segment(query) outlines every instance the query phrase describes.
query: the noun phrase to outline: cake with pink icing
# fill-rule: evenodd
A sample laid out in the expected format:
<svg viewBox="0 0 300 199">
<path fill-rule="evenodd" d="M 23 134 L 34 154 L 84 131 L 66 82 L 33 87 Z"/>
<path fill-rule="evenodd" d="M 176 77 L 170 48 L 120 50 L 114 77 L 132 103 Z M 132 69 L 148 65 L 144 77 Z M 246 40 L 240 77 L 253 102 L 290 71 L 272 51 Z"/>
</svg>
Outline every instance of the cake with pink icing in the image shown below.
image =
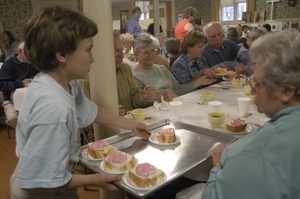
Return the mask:
<svg viewBox="0 0 300 199">
<path fill-rule="evenodd" d="M 105 159 L 104 170 L 111 172 L 124 172 L 128 170 L 133 168 L 135 165 L 135 159 L 133 155 L 120 151 L 116 151 L 112 153 L 107 157 Z"/>
<path fill-rule="evenodd" d="M 107 141 L 103 140 L 97 140 L 97 141 L 89 143 L 87 147 L 88 151 L 88 154 L 95 159 L 103 159 L 107 157 L 109 155 L 114 151 L 116 150 L 115 148 L 110 145 Z"/>
<path fill-rule="evenodd" d="M 226 129 L 232 132 L 239 132 L 244 131 L 247 125 L 246 121 L 239 118 L 237 118 L 230 121 L 230 122 L 226 124 Z"/>
<path fill-rule="evenodd" d="M 134 168 L 129 170 L 128 176 L 130 180 L 131 184 L 132 184 L 137 187 L 144 188 L 150 188 L 155 186 L 159 184 L 165 179 L 165 174 L 163 171 L 148 163 L 143 163 L 139 164 L 135 167 Z"/>
<path fill-rule="evenodd" d="M 160 143 L 164 143 L 168 144 L 173 143 L 176 141 L 175 131 L 174 128 L 167 128 L 169 129 L 164 129 L 158 132 L 156 137 L 158 142 Z"/>
</svg>

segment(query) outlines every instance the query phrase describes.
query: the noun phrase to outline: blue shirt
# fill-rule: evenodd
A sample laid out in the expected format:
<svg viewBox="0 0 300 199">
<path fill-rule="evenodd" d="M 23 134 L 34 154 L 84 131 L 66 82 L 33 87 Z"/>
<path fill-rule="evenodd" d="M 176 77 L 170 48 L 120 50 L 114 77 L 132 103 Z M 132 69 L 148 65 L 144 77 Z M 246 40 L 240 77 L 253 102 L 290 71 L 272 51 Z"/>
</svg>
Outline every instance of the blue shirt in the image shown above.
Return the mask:
<svg viewBox="0 0 300 199">
<path fill-rule="evenodd" d="M 176 60 L 172 66 L 171 71 L 176 80 L 181 84 L 191 83 L 194 77 L 199 71 L 203 69 L 207 66 L 205 58 L 203 56 L 196 61 L 195 64 L 185 55 L 187 54 L 183 54 L 178 58 Z"/>
<path fill-rule="evenodd" d="M 131 34 L 136 38 L 142 31 L 142 30 L 138 22 L 139 20 L 140 19 L 135 16 L 131 16 L 130 20 L 129 18 L 126 24 L 126 32 L 130 33 Z"/>
<path fill-rule="evenodd" d="M 0 70 L 0 89 L 3 93 L 3 97 L 5 101 L 8 100 L 12 100 L 10 99 L 11 93 L 12 91 L 18 88 L 24 87 L 22 80 L 29 78 L 33 78 L 38 72 L 31 64 L 20 62 L 16 55 L 15 55 L 5 60 Z"/>
<path fill-rule="evenodd" d="M 232 144 L 225 149 L 221 157 L 222 168 L 215 167 L 211 170 L 209 178 L 201 199 L 284 199 L 293 199 L 300 198 L 300 160 L 299 156 L 300 146 L 299 142 L 300 138 L 299 128 L 300 106 L 292 106 L 284 109 L 278 112 L 263 126 L 259 129 L 250 133 L 240 140 Z"/>
<path fill-rule="evenodd" d="M 80 139 L 79 132 L 80 128 L 86 127 L 94 121 L 98 112 L 97 105 L 89 101 L 83 94 L 77 82 L 73 80 L 69 83 L 71 94 L 66 91 L 62 86 L 55 81 L 47 74 L 40 72 L 34 79 L 30 85 L 24 99 L 23 104 L 18 117 L 18 124 L 16 130 L 16 152 L 19 159 L 17 170 L 17 175 L 16 182 L 19 187 L 24 188 L 51 188 L 63 186 L 70 181 L 72 175 L 68 169 L 69 162 L 77 162 L 79 158 Z"/>
<path fill-rule="evenodd" d="M 234 42 L 230 40 L 225 39 L 222 44 L 221 49 L 218 51 L 212 48 L 212 46 L 208 43 L 205 45 L 204 50 L 203 56 L 206 58 L 208 67 L 212 67 L 223 62 L 230 61 L 235 61 L 240 62 L 240 60 L 237 60 L 237 55 L 240 48 L 241 47 Z"/>
</svg>

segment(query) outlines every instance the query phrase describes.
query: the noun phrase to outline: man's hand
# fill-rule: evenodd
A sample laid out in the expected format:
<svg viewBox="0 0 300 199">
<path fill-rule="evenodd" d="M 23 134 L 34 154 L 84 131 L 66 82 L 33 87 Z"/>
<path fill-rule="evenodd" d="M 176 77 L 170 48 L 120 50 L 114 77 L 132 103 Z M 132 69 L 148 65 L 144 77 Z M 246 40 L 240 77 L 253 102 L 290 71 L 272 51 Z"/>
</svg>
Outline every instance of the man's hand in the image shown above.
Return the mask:
<svg viewBox="0 0 300 199">
<path fill-rule="evenodd" d="M 126 116 L 126 109 L 121 105 L 117 106 L 119 107 L 119 114 L 122 118 L 125 114 Z"/>
<path fill-rule="evenodd" d="M 237 74 L 242 74 L 244 72 L 245 68 L 244 64 L 240 63 L 237 63 L 235 66 L 235 70 Z"/>
<path fill-rule="evenodd" d="M 32 79 L 26 79 L 22 80 L 24 87 L 30 86 L 29 85 L 32 81 Z"/>
</svg>

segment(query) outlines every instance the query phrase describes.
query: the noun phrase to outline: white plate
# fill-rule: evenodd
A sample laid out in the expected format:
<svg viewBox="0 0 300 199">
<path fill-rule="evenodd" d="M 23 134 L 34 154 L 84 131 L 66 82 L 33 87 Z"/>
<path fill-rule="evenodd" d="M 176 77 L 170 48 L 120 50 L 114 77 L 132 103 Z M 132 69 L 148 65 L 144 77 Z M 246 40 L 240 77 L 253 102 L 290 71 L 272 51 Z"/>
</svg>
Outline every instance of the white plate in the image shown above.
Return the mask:
<svg viewBox="0 0 300 199">
<path fill-rule="evenodd" d="M 100 169 L 105 172 L 111 174 L 123 174 L 127 171 L 111 171 L 105 170 L 105 161 L 102 161 L 100 164 Z M 135 157 L 135 159 L 134 162 L 135 160 L 134 166 L 137 165 L 138 161 Z"/>
<path fill-rule="evenodd" d="M 88 153 L 88 149 L 84 149 L 81 154 L 83 158 L 84 158 L 91 161 L 99 161 L 103 160 L 103 158 L 99 158 L 99 159 L 94 158 Z"/>
<path fill-rule="evenodd" d="M 226 129 L 226 123 L 223 127 L 223 131 L 224 130 L 229 133 L 237 135 L 245 135 L 249 133 L 254 129 L 252 125 L 248 123 L 244 131 L 237 132 L 233 132 Z"/>
<path fill-rule="evenodd" d="M 149 137 L 149 141 L 154 144 L 163 146 L 167 146 L 174 145 L 179 143 L 181 139 L 178 135 L 174 135 L 176 136 L 176 139 L 174 143 L 159 143 L 157 140 L 157 133 L 154 134 L 153 134 Z"/>
<path fill-rule="evenodd" d="M 127 173 L 126 171 L 122 178 L 122 182 L 129 187 L 136 190 L 142 191 L 146 191 L 154 188 L 161 184 L 162 182 L 166 181 L 167 177 L 165 173 L 165 178 L 160 182 L 156 185 L 152 187 L 150 187 L 144 188 L 135 186 L 134 183 L 132 183 L 129 177 L 128 171 Z"/>
<path fill-rule="evenodd" d="M 104 159 L 105 158 L 100 158 L 96 159 L 98 158 L 94 158 L 88 153 L 88 149 L 87 148 L 83 150 L 81 154 L 83 158 L 84 158 L 91 161 L 100 161 Z M 112 147 L 114 150 L 112 151 L 118 151 L 118 149 L 112 146 Z"/>
<path fill-rule="evenodd" d="M 219 76 L 223 76 L 227 75 L 227 71 L 226 73 L 219 73 L 218 75 L 218 73 L 215 75 Z"/>
</svg>

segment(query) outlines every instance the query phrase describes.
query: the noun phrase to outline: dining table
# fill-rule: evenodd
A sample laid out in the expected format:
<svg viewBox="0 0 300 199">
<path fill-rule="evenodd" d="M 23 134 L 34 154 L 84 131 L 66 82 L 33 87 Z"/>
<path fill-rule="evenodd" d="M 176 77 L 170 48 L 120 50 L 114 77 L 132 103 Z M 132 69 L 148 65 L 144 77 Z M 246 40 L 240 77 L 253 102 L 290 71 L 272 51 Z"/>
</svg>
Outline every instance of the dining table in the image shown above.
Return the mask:
<svg viewBox="0 0 300 199">
<path fill-rule="evenodd" d="M 168 108 L 161 109 L 157 104 L 147 108 L 147 117 L 143 122 L 149 126 L 152 134 L 148 140 L 143 140 L 135 136 L 131 133 L 121 128 L 121 133 L 106 139 L 109 143 L 118 149 L 134 155 L 138 163 L 147 162 L 164 171 L 166 176 L 163 182 L 151 188 L 139 188 L 132 185 L 129 181 L 127 171 L 123 176 L 121 182 L 116 183 L 120 188 L 138 198 L 144 198 L 175 180 L 181 176 L 185 176 L 194 180 L 203 181 L 207 180 L 212 165 L 210 149 L 218 143 L 229 144 L 243 138 L 247 134 L 252 132 L 261 127 L 265 122 L 269 120 L 265 115 L 257 111 L 255 104 L 251 103 L 249 107 L 248 113 L 243 116 L 239 115 L 237 100 L 238 97 L 245 97 L 245 91 L 243 87 L 239 88 L 232 88 L 228 81 L 223 81 L 174 98 L 173 101 L 180 101 L 182 105 L 179 117 L 172 117 Z M 218 101 L 222 103 L 218 110 L 226 116 L 224 123 L 217 127 L 212 127 L 208 120 L 208 113 L 212 111 L 207 102 L 202 102 L 201 94 L 207 91 L 212 91 L 214 94 L 214 101 Z M 96 160 L 90 157 L 87 152 L 86 146 L 83 146 L 79 162 L 87 168 L 96 173 L 108 173 L 103 168 L 104 160 Z M 166 128 L 175 128 L 176 140 L 174 144 L 166 145 L 158 143 L 154 136 L 160 131 Z M 225 123 L 236 118 L 241 118 L 247 122 L 247 127 L 245 131 L 236 133 L 227 131 Z M 130 114 L 124 117 L 131 118 Z"/>
</svg>

